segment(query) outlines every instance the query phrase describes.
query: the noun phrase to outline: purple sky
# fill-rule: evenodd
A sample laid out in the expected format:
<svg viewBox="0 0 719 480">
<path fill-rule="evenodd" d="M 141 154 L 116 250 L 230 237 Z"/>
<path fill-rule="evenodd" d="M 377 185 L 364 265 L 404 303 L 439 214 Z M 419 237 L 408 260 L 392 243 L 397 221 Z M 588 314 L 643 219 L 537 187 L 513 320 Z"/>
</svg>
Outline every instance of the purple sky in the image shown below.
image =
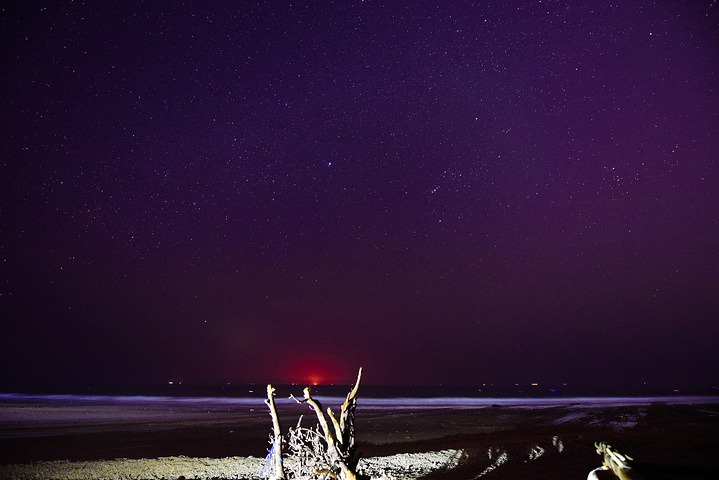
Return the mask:
<svg viewBox="0 0 719 480">
<path fill-rule="evenodd" d="M 351 381 L 362 364 L 368 383 L 477 384 L 487 382 L 609 383 L 674 382 L 719 383 L 719 11 L 717 1 L 399 2 L 350 0 L 306 2 L 11 2 L 0 10 L 2 46 L 0 241 L 0 386 L 86 383 Z"/>
</svg>

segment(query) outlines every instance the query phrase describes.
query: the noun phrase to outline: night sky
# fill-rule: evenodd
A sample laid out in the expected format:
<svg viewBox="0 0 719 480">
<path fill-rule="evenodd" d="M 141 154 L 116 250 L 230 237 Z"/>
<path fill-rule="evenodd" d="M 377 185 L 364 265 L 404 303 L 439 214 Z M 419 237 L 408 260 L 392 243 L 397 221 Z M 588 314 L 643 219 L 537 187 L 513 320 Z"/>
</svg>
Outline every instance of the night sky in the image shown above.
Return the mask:
<svg viewBox="0 0 719 480">
<path fill-rule="evenodd" d="M 0 245 L 0 389 L 47 385 L 278 382 L 350 382 L 363 365 L 365 382 L 382 384 L 583 383 L 719 383 L 719 4 L 715 1 L 508 1 L 463 2 L 346 0 L 309 2 L 9 1 L 1 8 Z"/>
</svg>

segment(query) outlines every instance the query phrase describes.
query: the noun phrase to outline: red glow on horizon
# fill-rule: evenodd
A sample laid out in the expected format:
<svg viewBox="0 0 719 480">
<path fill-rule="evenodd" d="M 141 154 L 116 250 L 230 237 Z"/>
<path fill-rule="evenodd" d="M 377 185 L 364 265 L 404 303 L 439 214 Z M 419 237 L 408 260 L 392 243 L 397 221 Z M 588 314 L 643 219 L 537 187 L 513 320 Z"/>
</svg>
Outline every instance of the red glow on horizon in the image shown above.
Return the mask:
<svg viewBox="0 0 719 480">
<path fill-rule="evenodd" d="M 296 361 L 290 368 L 288 375 L 291 383 L 306 385 L 318 385 L 342 383 L 344 377 L 336 364 L 331 360 L 318 357 L 309 357 Z"/>
</svg>

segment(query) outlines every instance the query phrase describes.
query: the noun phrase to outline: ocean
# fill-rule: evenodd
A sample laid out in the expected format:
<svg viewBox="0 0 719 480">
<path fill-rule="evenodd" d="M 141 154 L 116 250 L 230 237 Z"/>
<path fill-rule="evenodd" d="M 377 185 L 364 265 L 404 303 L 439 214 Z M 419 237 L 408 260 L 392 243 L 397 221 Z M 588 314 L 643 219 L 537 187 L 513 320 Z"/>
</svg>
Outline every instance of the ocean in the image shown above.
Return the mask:
<svg viewBox="0 0 719 480">
<path fill-rule="evenodd" d="M 392 386 L 360 385 L 357 408 L 411 408 L 464 407 L 570 405 L 578 403 L 607 404 L 672 403 L 719 403 L 719 391 L 711 388 L 677 389 L 664 387 L 610 388 L 588 388 L 584 387 L 544 388 L 538 385 L 488 386 L 477 387 L 439 386 Z M 207 412 L 232 410 L 253 412 L 265 410 L 266 385 L 187 386 L 180 384 L 169 384 L 149 388 L 121 389 L 93 388 L 69 389 L 53 393 L 27 392 L 12 392 L 0 393 L 0 405 L 22 404 L 27 406 L 50 405 L 71 407 L 83 405 L 143 407 L 147 409 L 170 407 L 175 413 L 197 411 Z M 310 387 L 313 397 L 324 405 L 335 408 L 342 404 L 351 387 L 347 385 L 317 385 Z M 304 385 L 276 385 L 275 400 L 278 406 L 292 411 L 294 406 L 301 408 L 291 396 L 302 398 Z M 0 421 L 13 420 L 0 416 Z"/>
<path fill-rule="evenodd" d="M 383 403 L 387 400 L 397 400 L 408 401 L 413 399 L 420 403 L 437 402 L 443 399 L 455 404 L 459 401 L 481 404 L 497 399 L 539 399 L 543 400 L 557 399 L 558 403 L 563 403 L 561 399 L 582 398 L 678 397 L 711 396 L 719 398 L 719 387 L 707 385 L 664 385 L 642 384 L 625 386 L 512 384 L 471 386 L 413 385 L 369 385 L 361 384 L 358 397 L 364 402 Z M 9 398 L 44 399 L 112 399 L 138 400 L 157 398 L 185 398 L 189 401 L 205 398 L 251 403 L 262 403 L 266 397 L 266 385 L 256 384 L 192 385 L 177 383 L 157 384 L 159 385 L 124 387 L 90 386 L 48 386 L 36 385 L 29 387 L 0 389 L 0 402 Z M 352 385 L 313 385 L 309 387 L 314 397 L 344 399 Z M 305 385 L 274 385 L 278 402 L 291 396 L 302 397 Z"/>
</svg>

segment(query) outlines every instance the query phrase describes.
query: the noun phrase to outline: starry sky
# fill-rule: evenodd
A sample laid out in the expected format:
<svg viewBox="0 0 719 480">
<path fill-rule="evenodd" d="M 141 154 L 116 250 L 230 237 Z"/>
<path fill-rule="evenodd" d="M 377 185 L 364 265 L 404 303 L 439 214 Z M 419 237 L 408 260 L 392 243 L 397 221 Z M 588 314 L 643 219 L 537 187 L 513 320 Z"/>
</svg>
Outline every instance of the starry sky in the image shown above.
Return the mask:
<svg viewBox="0 0 719 480">
<path fill-rule="evenodd" d="M 0 245 L 0 388 L 35 385 L 352 381 L 360 365 L 369 384 L 411 384 L 691 382 L 708 386 L 719 382 L 719 7 L 716 1 L 379 1 L 78 1 L 8 2 L 1 8 Z"/>
</svg>

